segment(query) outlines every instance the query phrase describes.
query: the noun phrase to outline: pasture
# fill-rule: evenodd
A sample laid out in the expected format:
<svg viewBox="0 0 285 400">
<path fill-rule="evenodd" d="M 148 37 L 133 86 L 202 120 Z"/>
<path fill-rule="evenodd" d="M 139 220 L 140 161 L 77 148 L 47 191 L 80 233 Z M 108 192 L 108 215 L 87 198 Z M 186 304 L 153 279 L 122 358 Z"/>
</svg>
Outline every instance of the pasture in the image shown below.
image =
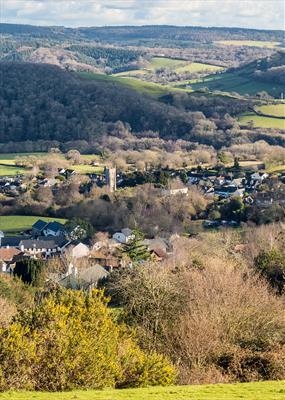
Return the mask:
<svg viewBox="0 0 285 400">
<path fill-rule="evenodd" d="M 161 85 L 154 83 L 143 81 L 136 78 L 130 77 L 114 76 L 84 72 L 78 73 L 78 75 L 85 79 L 91 80 L 95 80 L 103 82 L 116 83 L 121 85 L 135 90 L 153 97 L 157 98 L 168 93 L 169 93 L 170 89 L 166 86 Z"/>
<path fill-rule="evenodd" d="M 285 130 L 285 120 L 271 117 L 261 116 L 252 113 L 251 115 L 250 113 L 239 117 L 238 121 L 240 125 L 246 125 L 252 122 L 254 127 L 279 129 L 284 130 Z"/>
<path fill-rule="evenodd" d="M 185 65 L 185 66 L 178 67 L 176 70 L 177 73 L 211 73 L 223 70 L 224 68 L 219 66 L 207 64 L 193 62 L 193 63 Z"/>
<path fill-rule="evenodd" d="M 24 167 L 20 167 L 15 165 L 15 161 L 18 157 L 22 157 L 35 156 L 39 158 L 45 157 L 49 154 L 44 152 L 42 153 L 12 153 L 0 154 L 0 176 L 14 176 L 20 174 L 25 174 L 30 170 Z M 91 166 L 92 161 L 96 161 L 96 162 L 100 161 L 100 157 L 97 155 L 87 154 L 89 155 L 81 155 L 81 164 L 77 165 L 70 165 L 69 169 L 70 168 L 74 169 L 77 173 L 81 174 L 96 173 L 102 173 L 104 166 Z M 59 154 L 60 158 L 64 159 L 64 154 Z"/>
<path fill-rule="evenodd" d="M 11 234 L 15 234 L 25 230 L 30 229 L 35 222 L 39 219 L 41 219 L 47 222 L 56 221 L 63 223 L 67 221 L 64 219 L 53 218 L 47 217 L 31 216 L 19 215 L 15 215 L 9 216 L 11 215 L 7 216 L 0 216 L 0 231 Z"/>
<path fill-rule="evenodd" d="M 147 68 L 128 71 L 118 73 L 111 75 L 114 77 L 125 77 L 141 79 L 145 75 L 152 73 L 158 69 L 163 68 L 170 70 L 179 74 L 186 73 L 208 74 L 223 70 L 224 68 L 219 66 L 195 62 L 190 63 L 189 61 L 177 59 L 173 59 L 165 57 L 153 57 L 150 62 Z"/>
<path fill-rule="evenodd" d="M 227 72 L 219 74 L 210 75 L 196 83 L 191 84 L 191 86 L 194 90 L 198 90 L 207 86 L 210 91 L 214 91 L 218 90 L 224 92 L 235 92 L 242 95 L 246 94 L 253 95 L 264 90 L 272 96 L 280 98 L 280 95 L 282 91 L 282 84 L 273 84 L 266 82 L 255 80 L 249 73 L 248 75 L 246 71 L 242 73 L 236 72 Z"/>
<path fill-rule="evenodd" d="M 278 103 L 280 104 L 276 104 L 264 105 L 256 108 L 257 111 L 264 114 L 279 117 L 283 117 L 285 120 L 285 103 Z"/>
<path fill-rule="evenodd" d="M 104 167 L 102 166 L 94 166 L 86 164 L 81 164 L 79 165 L 72 165 L 74 166 L 70 167 L 78 173 L 83 175 L 86 174 L 99 173 L 103 173 Z"/>
<path fill-rule="evenodd" d="M 149 69 L 154 70 L 161 68 L 166 68 L 172 70 L 176 70 L 177 68 L 185 66 L 188 62 L 184 60 L 179 59 L 175 59 L 164 57 L 153 57 L 150 62 Z"/>
<path fill-rule="evenodd" d="M 224 40 L 220 41 L 216 41 L 213 43 L 217 44 L 231 46 L 244 46 L 257 47 L 274 48 L 278 47 L 282 44 L 280 42 L 268 41 L 263 41 L 245 40 Z"/>
<path fill-rule="evenodd" d="M 28 392 L 6 392 L 0 394 L 0 400 L 75 400 L 167 400 L 238 400 L 242 399 L 247 400 L 283 400 L 285 396 L 285 381 L 272 381 L 270 382 L 261 382 L 234 384 L 199 385 L 185 386 L 154 387 L 134 389 L 111 390 L 113 389 L 98 391 L 94 390 L 84 391 L 75 391 L 58 393 Z"/>
<path fill-rule="evenodd" d="M 209 73 L 209 74 L 214 72 L 223 70 L 223 68 L 219 66 L 202 63 L 196 62 L 191 62 L 184 60 L 167 58 L 165 57 L 153 57 L 151 60 L 149 70 L 155 70 L 161 68 L 166 68 L 177 73 Z"/>
<path fill-rule="evenodd" d="M 13 176 L 27 173 L 28 170 L 22 167 L 14 166 L 13 164 L 9 165 L 1 165 L 0 163 L 0 177 L 3 176 Z"/>
<path fill-rule="evenodd" d="M 34 156 L 41 157 L 46 155 L 49 153 L 39 152 L 33 152 L 29 153 L 0 153 L 0 164 L 9 164 L 14 165 L 15 163 L 15 158 L 17 157 L 21 157 Z"/>
</svg>

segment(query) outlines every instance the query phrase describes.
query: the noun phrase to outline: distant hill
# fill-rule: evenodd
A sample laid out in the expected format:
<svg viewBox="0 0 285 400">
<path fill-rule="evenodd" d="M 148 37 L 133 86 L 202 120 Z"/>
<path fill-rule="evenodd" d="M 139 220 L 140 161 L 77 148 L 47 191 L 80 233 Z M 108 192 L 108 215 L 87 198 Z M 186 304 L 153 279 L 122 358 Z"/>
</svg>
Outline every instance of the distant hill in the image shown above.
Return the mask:
<svg viewBox="0 0 285 400">
<path fill-rule="evenodd" d="M 53 26 L 47 27 L 27 25 L 12 24 L 0 23 L 0 33 L 16 36 L 31 36 L 39 38 L 54 38 L 59 39 L 76 38 L 97 40 L 104 41 L 122 41 L 138 39 L 163 39 L 189 41 L 209 42 L 223 40 L 258 40 L 282 42 L 284 39 L 284 33 L 280 30 L 261 30 L 237 28 L 218 27 L 196 27 L 186 26 L 182 27 L 165 25 L 129 26 L 82 27 L 80 28 L 68 28 L 61 26 Z"/>
<path fill-rule="evenodd" d="M 259 92 L 265 91 L 270 95 L 274 97 L 280 98 L 281 93 L 285 93 L 285 51 L 280 51 L 267 58 L 256 60 L 248 64 L 235 68 L 228 69 L 226 72 L 211 76 L 209 76 L 201 82 L 190 85 L 195 89 L 200 89 L 203 87 L 207 87 L 210 91 L 218 90 L 226 92 L 236 92 L 242 94 L 255 94 Z"/>
<path fill-rule="evenodd" d="M 259 58 L 271 55 L 278 44 L 283 42 L 283 32 L 234 28 L 214 28 L 192 27 L 162 26 L 141 26 L 99 27 L 69 28 L 58 26 L 44 27 L 40 26 L 9 24 L 0 24 L 0 61 L 23 61 L 54 64 L 69 70 L 114 73 L 141 68 L 146 65 L 151 57 L 164 55 L 165 57 L 178 58 L 194 62 L 204 62 L 225 67 L 235 66 Z M 225 46 L 220 44 L 229 40 L 245 43 L 250 42 L 252 47 L 248 46 Z"/>
</svg>

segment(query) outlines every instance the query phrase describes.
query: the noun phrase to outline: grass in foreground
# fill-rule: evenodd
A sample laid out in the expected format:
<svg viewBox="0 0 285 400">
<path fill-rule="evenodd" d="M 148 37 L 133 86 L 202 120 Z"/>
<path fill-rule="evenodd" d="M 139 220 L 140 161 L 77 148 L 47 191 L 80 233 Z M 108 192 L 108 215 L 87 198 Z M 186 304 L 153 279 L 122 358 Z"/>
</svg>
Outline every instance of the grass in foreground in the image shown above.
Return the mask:
<svg viewBox="0 0 285 400">
<path fill-rule="evenodd" d="M 67 221 L 63 219 L 45 217 L 31 216 L 25 216 L 17 215 L 15 216 L 0 216 L 0 231 L 3 231 L 10 234 L 13 233 L 15 234 L 24 230 L 30 229 L 33 224 L 39 219 L 41 219 L 47 222 L 56 221 L 63 223 Z"/>
<path fill-rule="evenodd" d="M 284 400 L 285 396 L 285 381 L 271 382 L 262 382 L 238 384 L 197 385 L 187 386 L 156 387 L 137 389 L 114 390 L 92 391 L 76 391 L 60 393 L 22 392 L 9 392 L 0 394 L 0 400 L 75 400 L 167 400 L 235 400 L 239 399 L 250 400 Z"/>
<path fill-rule="evenodd" d="M 255 127 L 266 128 L 273 128 L 278 129 L 285 130 L 285 120 L 280 119 L 272 117 L 260 116 L 253 114 L 246 114 L 248 115 L 241 116 L 239 119 L 239 123 L 242 125 L 246 125 L 252 121 Z"/>
</svg>

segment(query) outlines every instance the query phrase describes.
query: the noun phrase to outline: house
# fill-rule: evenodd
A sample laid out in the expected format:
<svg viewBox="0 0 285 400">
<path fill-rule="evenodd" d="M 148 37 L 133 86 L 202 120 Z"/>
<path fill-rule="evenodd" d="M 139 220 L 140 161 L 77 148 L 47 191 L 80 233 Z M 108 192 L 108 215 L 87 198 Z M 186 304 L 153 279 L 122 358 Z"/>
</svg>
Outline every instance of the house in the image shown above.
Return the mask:
<svg viewBox="0 0 285 400">
<path fill-rule="evenodd" d="M 132 230 L 128 228 L 125 228 L 120 231 L 122 232 L 116 232 L 112 237 L 118 242 L 123 244 L 127 243 L 135 237 L 133 233 L 132 234 Z"/>
<path fill-rule="evenodd" d="M 41 236 L 44 228 L 46 227 L 48 223 L 47 222 L 40 219 L 37 222 L 32 225 L 32 235 L 36 237 L 39 236 Z"/>
<path fill-rule="evenodd" d="M 20 241 L 19 246 L 20 250 L 25 253 L 35 257 L 48 257 L 57 253 L 61 253 L 65 247 L 69 244 L 69 241 L 66 239 L 50 237 L 40 237 L 36 239 L 24 239 Z"/>
<path fill-rule="evenodd" d="M 119 258 L 114 255 L 110 254 L 111 253 L 105 254 L 104 252 L 100 251 L 93 251 L 90 256 L 93 261 L 97 264 L 101 265 L 102 266 L 108 270 L 114 270 L 112 269 L 117 268 L 120 266 L 120 262 Z"/>
<path fill-rule="evenodd" d="M 48 223 L 43 229 L 42 231 L 44 236 L 61 236 L 65 235 L 66 231 L 64 225 L 56 221 L 55 221 Z"/>
<path fill-rule="evenodd" d="M 67 275 L 57 283 L 62 286 L 66 288 L 77 289 L 89 290 L 97 286 L 99 281 L 107 277 L 109 273 L 101 266 L 97 264 L 93 266 L 80 270 L 79 270 L 70 263 L 68 270 Z"/>
<path fill-rule="evenodd" d="M 227 186 L 226 186 L 215 188 L 215 194 L 223 198 L 227 198 L 236 196 L 241 197 L 243 197 L 245 189 L 243 188 L 240 189 L 234 185 L 229 185 Z"/>
<path fill-rule="evenodd" d="M 50 222 L 46 222 L 40 219 L 32 226 L 32 234 L 34 237 L 43 236 L 60 236 L 65 235 L 66 231 L 64 225 L 56 221 Z"/>
<path fill-rule="evenodd" d="M 68 248 L 69 251 L 70 249 L 70 253 L 71 257 L 76 259 L 79 258 L 88 257 L 90 253 L 90 250 L 88 246 L 81 242 L 79 242 L 79 243 Z"/>
<path fill-rule="evenodd" d="M 162 194 L 166 196 L 170 196 L 180 194 L 187 194 L 188 192 L 188 188 L 186 187 L 182 187 L 184 188 L 168 189 L 164 189 L 162 192 Z"/>
<path fill-rule="evenodd" d="M 12 237 L 1 237 L 0 240 L 0 247 L 7 248 L 19 248 L 20 241 L 24 238 L 22 237 L 10 236 Z"/>
<path fill-rule="evenodd" d="M 17 257 L 23 254 L 19 249 L 13 248 L 0 248 L 0 272 L 9 272 L 9 267 L 15 263 L 17 259 Z"/>
<path fill-rule="evenodd" d="M 252 174 L 251 174 L 250 178 L 252 178 L 250 179 L 254 181 L 263 182 L 269 175 L 266 173 L 262 173 L 256 172 Z"/>
</svg>

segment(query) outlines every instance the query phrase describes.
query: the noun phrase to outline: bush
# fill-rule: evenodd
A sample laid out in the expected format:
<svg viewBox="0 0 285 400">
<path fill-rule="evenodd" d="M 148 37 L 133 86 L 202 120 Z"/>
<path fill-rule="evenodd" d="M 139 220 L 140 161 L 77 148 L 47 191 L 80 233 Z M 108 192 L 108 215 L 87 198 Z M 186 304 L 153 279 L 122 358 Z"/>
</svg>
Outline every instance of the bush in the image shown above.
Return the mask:
<svg viewBox="0 0 285 400">
<path fill-rule="evenodd" d="M 1 329 L 0 356 L 0 374 L 1 390 L 12 390 L 16 389 L 27 390 L 55 391 L 112 387 L 123 385 L 125 387 L 173 383 L 175 375 L 174 369 L 165 358 L 155 354 L 148 355 L 138 347 L 124 327 L 115 324 L 106 306 L 107 302 L 101 291 L 95 290 L 88 294 L 72 291 L 60 290 L 46 296 L 41 299 L 35 308 L 21 313 L 15 321 L 9 327 Z"/>
</svg>

